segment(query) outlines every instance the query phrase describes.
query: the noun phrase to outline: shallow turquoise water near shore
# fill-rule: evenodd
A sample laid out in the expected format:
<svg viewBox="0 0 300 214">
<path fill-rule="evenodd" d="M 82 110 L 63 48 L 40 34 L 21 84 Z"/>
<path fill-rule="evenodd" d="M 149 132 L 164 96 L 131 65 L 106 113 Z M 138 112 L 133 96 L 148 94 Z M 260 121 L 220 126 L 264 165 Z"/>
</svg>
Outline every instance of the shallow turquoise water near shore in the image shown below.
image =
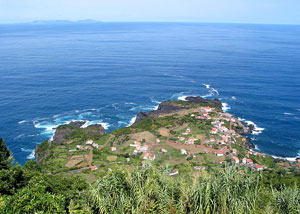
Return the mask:
<svg viewBox="0 0 300 214">
<path fill-rule="evenodd" d="M 228 111 L 247 121 L 253 121 L 257 126 L 256 144 L 257 149 L 268 154 L 284 157 L 296 157 L 300 151 L 300 26 L 276 25 L 211 24 L 185 23 L 99 23 L 97 24 L 40 25 L 0 25 L 0 119 L 0 136 L 6 139 L 8 147 L 13 151 L 15 159 L 21 163 L 34 157 L 32 152 L 36 145 L 51 137 L 56 126 L 74 120 L 86 120 L 90 123 L 102 123 L 110 131 L 128 125 L 138 111 L 147 111 L 155 108 L 161 101 L 169 99 L 181 99 L 185 96 L 196 95 L 219 99 L 228 105 Z"/>
</svg>

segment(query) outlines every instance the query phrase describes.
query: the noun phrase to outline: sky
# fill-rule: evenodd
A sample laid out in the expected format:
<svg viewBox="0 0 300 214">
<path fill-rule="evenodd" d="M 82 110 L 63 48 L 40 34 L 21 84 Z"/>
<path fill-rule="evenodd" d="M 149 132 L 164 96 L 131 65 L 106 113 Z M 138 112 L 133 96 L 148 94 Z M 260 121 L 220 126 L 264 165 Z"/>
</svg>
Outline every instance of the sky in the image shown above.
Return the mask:
<svg viewBox="0 0 300 214">
<path fill-rule="evenodd" d="M 111 22 L 207 22 L 230 23 L 248 23 L 271 24 L 300 24 L 300 0 L 0 0 L 0 23 L 10 23 L 27 22 L 39 20 L 69 20 L 74 21 L 88 19 Z"/>
</svg>

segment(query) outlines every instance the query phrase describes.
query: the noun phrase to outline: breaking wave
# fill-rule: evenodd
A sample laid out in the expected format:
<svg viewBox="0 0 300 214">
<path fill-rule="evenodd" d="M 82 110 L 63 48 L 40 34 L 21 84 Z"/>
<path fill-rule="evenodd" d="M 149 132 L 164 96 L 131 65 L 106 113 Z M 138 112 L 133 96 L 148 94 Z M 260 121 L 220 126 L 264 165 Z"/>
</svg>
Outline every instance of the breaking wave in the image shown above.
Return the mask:
<svg viewBox="0 0 300 214">
<path fill-rule="evenodd" d="M 286 112 L 284 112 L 284 115 L 291 115 L 291 116 L 295 114 L 287 112 Z"/>
<path fill-rule="evenodd" d="M 110 126 L 110 124 L 108 123 L 106 123 L 101 120 L 96 120 L 94 121 L 86 121 L 84 125 L 81 126 L 81 128 L 85 128 L 91 125 L 93 125 L 97 124 L 102 125 L 103 128 L 107 130 Z"/>
<path fill-rule="evenodd" d="M 136 116 L 132 118 L 131 119 L 128 124 L 127 127 L 131 126 L 136 120 L 137 117 Z"/>
<path fill-rule="evenodd" d="M 248 126 L 251 125 L 254 127 L 252 133 L 252 135 L 258 135 L 262 133 L 264 129 L 265 128 L 258 127 L 258 125 L 253 122 L 242 118 L 238 118 L 239 120 L 247 124 Z"/>
<path fill-rule="evenodd" d="M 225 113 L 226 112 L 232 108 L 226 103 L 222 103 L 222 109 Z"/>
<path fill-rule="evenodd" d="M 35 157 L 35 150 L 33 149 L 27 149 L 21 148 L 21 151 L 28 153 L 30 153 L 26 158 L 31 160 L 32 159 L 36 158 Z"/>
<path fill-rule="evenodd" d="M 19 121 L 18 124 L 20 124 L 20 125 L 25 123 L 29 121 L 26 120 L 21 120 L 23 121 Z"/>
</svg>

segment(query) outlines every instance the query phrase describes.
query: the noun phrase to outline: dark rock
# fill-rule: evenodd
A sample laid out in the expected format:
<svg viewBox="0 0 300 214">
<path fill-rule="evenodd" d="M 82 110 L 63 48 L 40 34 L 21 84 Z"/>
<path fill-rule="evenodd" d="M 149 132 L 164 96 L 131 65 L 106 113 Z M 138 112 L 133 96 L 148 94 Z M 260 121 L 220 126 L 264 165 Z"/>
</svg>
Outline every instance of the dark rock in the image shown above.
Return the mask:
<svg viewBox="0 0 300 214">
<path fill-rule="evenodd" d="M 165 102 L 160 103 L 157 110 L 155 110 L 147 112 L 139 112 L 137 115 L 136 119 L 134 123 L 135 124 L 146 118 L 151 117 L 157 117 L 166 114 L 174 113 L 185 109 L 189 109 L 189 107 L 184 106 L 174 103 L 172 103 L 168 101 L 163 101 Z"/>
<path fill-rule="evenodd" d="M 73 121 L 68 124 L 69 125 L 75 127 L 81 128 L 79 127 L 83 126 L 86 122 L 84 121 Z"/>
<path fill-rule="evenodd" d="M 84 130 L 87 134 L 92 135 L 103 135 L 105 132 L 105 130 L 101 124 L 94 124 L 92 125 L 91 125 L 86 128 L 84 128 Z"/>
<path fill-rule="evenodd" d="M 256 146 L 255 145 L 253 142 L 248 142 L 247 147 L 247 149 L 255 149 Z"/>
<path fill-rule="evenodd" d="M 189 96 L 191 97 L 187 97 L 185 98 L 186 102 L 195 103 L 200 103 L 212 105 L 216 106 L 217 108 L 222 109 L 222 103 L 217 99 L 212 100 L 201 98 L 203 97 L 197 96 Z"/>
<path fill-rule="evenodd" d="M 60 126 L 56 129 L 55 134 L 53 138 L 53 141 L 57 143 L 62 143 L 66 141 L 66 137 L 72 134 L 73 133 L 73 129 L 72 131 L 71 127 L 67 126 L 68 127 L 62 126 Z"/>
<path fill-rule="evenodd" d="M 194 108 L 192 107 L 186 106 L 172 102 L 168 101 L 163 101 L 165 102 L 160 103 L 157 110 L 155 110 L 147 112 L 139 112 L 133 125 L 137 123 L 146 118 L 151 117 L 156 117 L 167 114 L 174 113 L 186 109 Z M 205 104 L 212 105 L 216 106 L 216 108 L 222 109 L 222 103 L 217 99 L 212 100 L 206 99 L 203 98 L 198 96 L 194 97 L 190 96 L 192 97 L 186 97 L 186 99 L 185 99 L 187 103 L 201 103 Z"/>
</svg>

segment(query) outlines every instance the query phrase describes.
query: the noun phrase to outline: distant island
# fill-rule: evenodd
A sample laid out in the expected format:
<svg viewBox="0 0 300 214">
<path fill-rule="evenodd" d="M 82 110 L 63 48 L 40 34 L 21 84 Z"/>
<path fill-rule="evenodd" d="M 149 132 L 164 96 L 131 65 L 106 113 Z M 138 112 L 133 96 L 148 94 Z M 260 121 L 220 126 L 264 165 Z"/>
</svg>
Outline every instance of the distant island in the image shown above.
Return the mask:
<svg viewBox="0 0 300 214">
<path fill-rule="evenodd" d="M 87 125 L 86 121 L 74 121 L 58 127 L 52 140 L 46 140 L 35 148 L 36 161 L 28 161 L 23 168 L 19 166 L 12 166 L 9 153 L 2 139 L 0 148 L 3 168 L 0 175 L 0 182 L 4 182 L 0 189 L 0 212 L 9 213 L 21 210 L 22 213 L 31 213 L 41 211 L 48 213 L 300 213 L 300 159 L 294 162 L 272 158 L 271 156 L 254 151 L 255 145 L 249 141 L 248 137 L 255 127 L 244 123 L 232 114 L 223 111 L 221 102 L 217 99 L 211 100 L 200 97 L 186 97 L 184 101 L 163 101 L 156 110 L 138 113 L 134 123 L 106 134 L 101 124 Z M 36 201 L 30 201 L 33 196 Z"/>
<path fill-rule="evenodd" d="M 89 19 L 86 19 L 82 20 L 73 21 L 69 20 L 37 20 L 29 22 L 17 23 L 15 24 L 22 24 L 39 25 L 56 25 L 73 24 L 92 24 L 101 23 L 102 21 L 95 20 Z"/>
</svg>

